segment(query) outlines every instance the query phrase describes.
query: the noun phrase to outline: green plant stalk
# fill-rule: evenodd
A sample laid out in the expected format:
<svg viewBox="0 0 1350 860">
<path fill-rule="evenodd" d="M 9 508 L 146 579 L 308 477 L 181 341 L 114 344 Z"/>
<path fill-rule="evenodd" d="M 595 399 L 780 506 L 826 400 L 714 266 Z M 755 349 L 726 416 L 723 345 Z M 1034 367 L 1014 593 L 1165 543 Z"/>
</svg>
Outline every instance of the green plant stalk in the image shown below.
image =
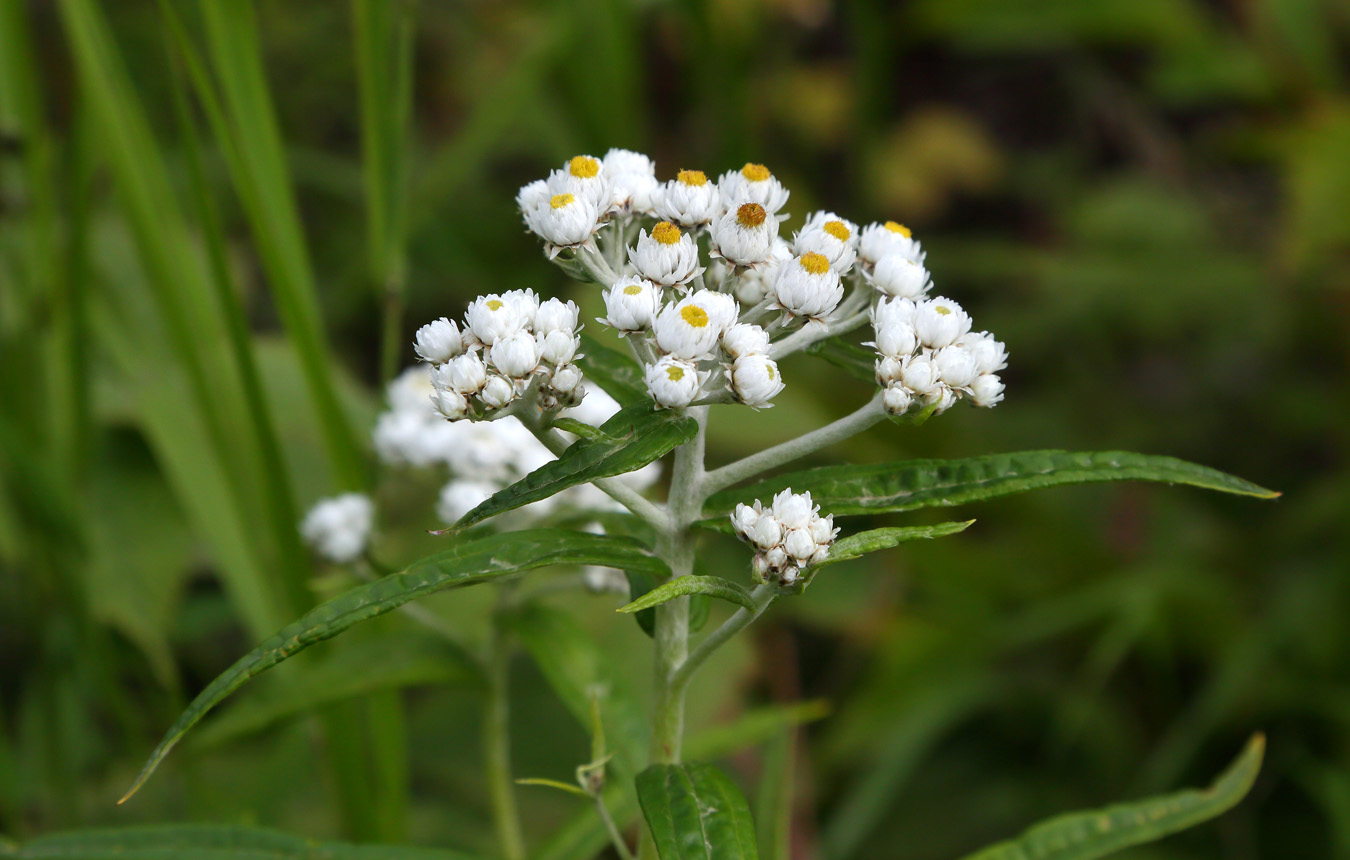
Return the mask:
<svg viewBox="0 0 1350 860">
<path fill-rule="evenodd" d="M 525 853 L 523 833 L 515 797 L 510 752 L 509 701 L 509 669 L 510 653 L 507 632 L 499 617 L 494 613 L 487 658 L 488 689 L 484 714 L 484 761 L 490 801 L 501 854 L 504 860 L 523 860 Z M 499 590 L 502 606 L 509 601 L 511 587 L 508 583 Z"/>
</svg>

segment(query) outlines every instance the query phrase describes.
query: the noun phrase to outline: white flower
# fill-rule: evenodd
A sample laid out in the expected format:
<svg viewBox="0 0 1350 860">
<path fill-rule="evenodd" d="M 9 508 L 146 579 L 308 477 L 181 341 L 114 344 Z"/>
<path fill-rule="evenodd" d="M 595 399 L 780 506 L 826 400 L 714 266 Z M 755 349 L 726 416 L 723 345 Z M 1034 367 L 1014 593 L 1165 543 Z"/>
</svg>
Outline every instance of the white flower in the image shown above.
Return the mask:
<svg viewBox="0 0 1350 860">
<path fill-rule="evenodd" d="M 705 309 L 713 326 L 717 329 L 719 336 L 727 331 L 736 324 L 739 316 L 739 307 L 734 298 L 727 294 L 707 289 L 703 289 L 695 292 L 683 300 L 680 304 L 696 304 Z"/>
<path fill-rule="evenodd" d="M 782 526 L 770 512 L 762 512 L 757 515 L 754 523 L 747 533 L 746 537 L 759 551 L 768 551 L 782 542 L 784 533 Z"/>
<path fill-rule="evenodd" d="M 446 387 L 454 389 L 467 396 L 478 393 L 486 382 L 487 370 L 485 363 L 478 353 L 469 352 L 457 357 L 438 369 L 432 383 L 440 387 Z"/>
<path fill-rule="evenodd" d="M 1007 365 L 1007 356 L 1005 344 L 995 340 L 990 332 L 967 333 L 956 342 L 969 350 L 975 358 L 979 373 L 984 374 L 991 374 L 1004 369 Z"/>
<path fill-rule="evenodd" d="M 551 172 L 548 181 L 549 188 L 553 195 L 570 194 L 588 203 L 595 211 L 597 217 L 606 215 L 613 204 L 609 177 L 600 160 L 588 155 L 578 155 L 568 160 L 560 170 Z"/>
<path fill-rule="evenodd" d="M 699 265 L 699 254 L 697 245 L 691 236 L 682 232 L 676 225 L 667 220 L 654 225 L 650 237 L 645 230 L 641 231 L 635 246 L 629 250 L 630 261 L 640 276 L 652 282 L 664 286 L 684 285 L 704 270 Z"/>
<path fill-rule="evenodd" d="M 928 271 L 920 264 L 916 263 L 899 253 L 885 255 L 876 264 L 871 274 L 866 279 L 879 291 L 889 296 L 919 299 L 931 289 L 932 285 Z"/>
<path fill-rule="evenodd" d="M 901 359 L 913 353 L 918 346 L 917 335 L 911 323 L 900 321 L 877 327 L 875 345 L 879 353 L 887 358 Z"/>
<path fill-rule="evenodd" d="M 918 396 L 926 396 L 937 390 L 941 385 L 937 369 L 928 353 L 922 353 L 906 359 L 901 375 L 901 379 L 905 386 Z"/>
<path fill-rule="evenodd" d="M 934 351 L 932 355 L 932 361 L 942 382 L 954 389 L 964 389 L 969 387 L 980 374 L 980 369 L 975 355 L 969 350 L 959 344 L 953 344 Z"/>
<path fill-rule="evenodd" d="M 738 504 L 731 515 L 731 520 L 734 528 L 739 536 L 748 540 L 753 529 L 761 513 L 758 506 L 754 507 L 743 504 Z"/>
<path fill-rule="evenodd" d="M 687 406 L 697 398 L 702 382 L 701 375 L 694 363 L 671 356 L 663 356 L 655 364 L 645 367 L 645 380 L 649 393 L 659 406 L 670 408 Z"/>
<path fill-rule="evenodd" d="M 407 368 L 391 381 L 386 390 L 386 397 L 392 411 L 428 415 L 433 411 L 428 398 L 434 392 L 433 381 L 433 369 L 421 363 Z"/>
<path fill-rule="evenodd" d="M 521 187 L 516 196 L 516 203 L 522 215 L 528 223 L 529 213 L 542 203 L 547 203 L 552 195 L 547 182 L 541 179 L 529 183 Z"/>
<path fill-rule="evenodd" d="M 469 407 L 468 401 L 464 394 L 452 388 L 438 388 L 432 396 L 432 402 L 437 412 L 446 419 L 450 421 L 458 421 L 467 415 Z"/>
<path fill-rule="evenodd" d="M 909 410 L 913 402 L 913 396 L 903 385 L 892 382 L 883 389 L 883 406 L 890 415 L 903 415 Z"/>
<path fill-rule="evenodd" d="M 753 324 L 739 323 L 727 329 L 721 337 L 720 344 L 723 351 L 733 359 L 752 354 L 765 354 L 769 351 L 770 337 L 761 326 Z"/>
<path fill-rule="evenodd" d="M 624 149 L 612 148 L 607 152 L 602 161 L 604 172 L 610 177 L 612 200 L 615 207 L 641 214 L 650 214 L 653 204 L 653 197 L 659 187 L 659 183 L 655 177 L 655 168 L 651 159 L 646 155 Z"/>
<path fill-rule="evenodd" d="M 837 307 L 843 296 L 843 287 L 838 273 L 831 268 L 827 258 L 817 253 L 808 253 L 781 267 L 771 290 L 777 306 L 796 316 L 805 316 L 814 321 L 822 321 Z"/>
<path fill-rule="evenodd" d="M 747 267 L 762 263 L 769 259 L 778 233 L 778 221 L 769 214 L 763 206 L 754 202 L 748 202 L 727 211 L 712 222 L 710 237 L 710 252 L 738 266 Z"/>
<path fill-rule="evenodd" d="M 656 318 L 653 328 L 657 345 L 664 353 L 686 360 L 695 361 L 711 357 L 713 351 L 723 330 L 720 304 L 706 303 L 692 296 L 675 303 L 666 305 Z"/>
<path fill-rule="evenodd" d="M 811 518 L 818 513 L 818 507 L 813 504 L 810 492 L 795 494 L 788 488 L 775 495 L 772 505 L 773 514 L 784 527 L 789 529 L 798 528 L 805 528 L 809 526 Z"/>
<path fill-rule="evenodd" d="M 879 385 L 886 386 L 894 382 L 900 381 L 902 377 L 905 361 L 909 357 L 898 358 L 884 355 L 877 359 L 874 365 L 876 379 Z"/>
<path fill-rule="evenodd" d="M 549 383 L 550 387 L 561 393 L 571 393 L 577 390 L 582 381 L 583 376 L 579 368 L 574 364 L 561 364 L 554 370 Z"/>
<path fill-rule="evenodd" d="M 925 407 L 933 407 L 933 415 L 939 415 L 945 412 L 956 402 L 957 396 L 953 389 L 944 383 L 939 382 L 934 389 L 924 396 L 923 400 Z"/>
<path fill-rule="evenodd" d="M 490 361 L 493 367 L 502 374 L 513 379 L 522 379 L 532 374 L 539 367 L 539 343 L 534 335 L 527 330 L 522 330 L 497 338 L 490 350 Z"/>
<path fill-rule="evenodd" d="M 329 561 L 341 564 L 353 561 L 361 555 L 365 549 L 373 524 L 374 509 L 371 500 L 363 494 L 349 493 L 319 501 L 307 514 L 300 526 L 302 536 L 320 556 Z"/>
<path fill-rule="evenodd" d="M 703 171 L 691 170 L 680 170 L 676 179 L 661 185 L 654 201 L 654 207 L 659 217 L 676 223 L 687 229 L 709 224 L 720 210 L 720 196 L 716 185 L 709 182 Z"/>
<path fill-rule="evenodd" d="M 852 268 L 856 258 L 856 237 L 849 224 L 842 220 L 833 219 L 823 221 L 817 226 L 805 228 L 794 237 L 794 250 L 799 256 L 813 252 L 823 255 L 829 262 L 830 267 L 841 275 L 845 274 Z"/>
<path fill-rule="evenodd" d="M 488 378 L 480 396 L 484 405 L 491 409 L 497 409 L 505 407 L 515 400 L 518 393 L 513 383 L 505 377 L 492 373 Z"/>
<path fill-rule="evenodd" d="M 442 522 L 455 523 L 479 505 L 487 500 L 501 488 L 486 481 L 468 479 L 455 479 L 446 484 L 440 491 L 435 512 Z"/>
<path fill-rule="evenodd" d="M 563 192 L 537 204 L 526 213 L 526 223 L 530 230 L 555 247 L 575 247 L 586 242 L 597 227 L 598 210 L 592 202 L 571 192 Z"/>
<path fill-rule="evenodd" d="M 639 278 L 625 278 L 618 280 L 603 293 L 607 317 L 598 319 L 601 323 L 626 332 L 643 331 L 651 326 L 660 306 L 660 290 L 649 281 Z"/>
<path fill-rule="evenodd" d="M 784 386 L 776 362 L 764 354 L 749 354 L 736 359 L 727 372 L 731 388 L 739 402 L 754 407 L 768 406 L 770 400 L 780 392 Z"/>
<path fill-rule="evenodd" d="M 415 351 L 422 360 L 438 365 L 447 362 L 464 351 L 458 326 L 447 318 L 442 317 L 420 327 L 415 335 Z"/>
<path fill-rule="evenodd" d="M 556 331 L 562 331 L 570 334 L 576 330 L 578 322 L 579 311 L 575 302 L 569 301 L 564 302 L 556 298 L 551 298 L 539 304 L 534 314 L 533 325 L 534 331 L 539 334 L 544 334 Z"/>
<path fill-rule="evenodd" d="M 521 331 L 531 324 L 527 301 L 517 297 L 514 292 L 505 294 L 490 294 L 476 298 L 468 307 L 465 314 L 466 327 L 483 345 L 490 346 L 500 337 Z"/>
<path fill-rule="evenodd" d="M 537 335 L 537 344 L 539 357 L 550 364 L 557 366 L 571 363 L 576 356 L 580 343 L 579 337 L 570 331 L 555 330 L 546 333 Z"/>
<path fill-rule="evenodd" d="M 776 215 L 786 203 L 790 195 L 789 191 L 776 179 L 763 164 L 746 163 L 739 171 L 729 171 L 721 176 L 718 182 L 718 188 L 724 208 L 731 209 L 742 203 L 751 202 L 760 205 L 771 215 Z"/>
<path fill-rule="evenodd" d="M 736 279 L 734 286 L 735 297 L 745 306 L 751 307 L 760 302 L 769 291 L 783 265 L 792 261 L 794 257 L 790 243 L 780 237 L 776 237 L 767 260 L 752 267 Z"/>
<path fill-rule="evenodd" d="M 914 320 L 915 329 L 922 345 L 932 348 L 939 348 L 953 343 L 971 329 L 971 321 L 969 315 L 956 303 L 944 297 L 938 297 L 918 303 Z"/>
<path fill-rule="evenodd" d="M 905 226 L 893 221 L 882 223 L 872 223 L 861 231 L 860 239 L 859 256 L 867 266 L 875 266 L 883 257 L 893 254 L 898 254 L 921 266 L 926 256 L 921 250 L 919 241 L 913 239 L 911 231 Z"/>
<path fill-rule="evenodd" d="M 837 222 L 847 231 L 847 236 L 837 236 L 847 242 L 856 250 L 859 243 L 859 230 L 856 224 L 832 212 L 824 210 L 819 210 L 808 214 L 800 233 L 823 229 L 828 223 Z"/>
<path fill-rule="evenodd" d="M 795 528 L 789 530 L 783 542 L 783 549 L 800 564 L 807 564 L 816 551 L 816 544 L 811 535 L 809 528 Z"/>
<path fill-rule="evenodd" d="M 986 373 L 978 377 L 971 385 L 972 403 L 978 407 L 992 407 L 1003 400 L 1005 387 L 998 375 L 993 373 Z"/>
</svg>

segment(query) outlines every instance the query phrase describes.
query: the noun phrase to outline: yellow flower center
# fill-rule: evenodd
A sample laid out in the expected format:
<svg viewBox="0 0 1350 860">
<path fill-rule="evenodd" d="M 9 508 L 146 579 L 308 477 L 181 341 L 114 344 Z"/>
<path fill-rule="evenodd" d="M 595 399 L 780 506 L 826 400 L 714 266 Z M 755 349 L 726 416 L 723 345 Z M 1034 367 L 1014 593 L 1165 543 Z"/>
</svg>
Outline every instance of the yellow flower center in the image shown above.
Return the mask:
<svg viewBox="0 0 1350 860">
<path fill-rule="evenodd" d="M 825 232 L 841 241 L 848 241 L 851 235 L 850 231 L 843 221 L 833 220 L 824 224 L 823 229 Z"/>
<path fill-rule="evenodd" d="M 934 307 L 935 312 L 941 315 L 949 315 L 953 312 L 948 308 L 940 305 Z"/>
<path fill-rule="evenodd" d="M 669 380 L 678 382 L 682 379 L 685 373 L 684 369 L 675 365 L 667 367 L 666 373 Z"/>
<path fill-rule="evenodd" d="M 599 162 L 595 159 L 588 156 L 581 155 L 572 158 L 569 162 L 569 171 L 572 176 L 585 179 L 594 177 L 598 174 L 600 166 Z"/>
<path fill-rule="evenodd" d="M 906 238 L 912 238 L 912 232 L 908 227 L 893 221 L 887 221 L 884 225 L 885 229 L 898 234 Z"/>
<path fill-rule="evenodd" d="M 570 193 L 554 195 L 550 200 L 550 204 L 553 209 L 557 209 L 565 207 L 571 204 L 575 201 L 574 195 Z"/>
<path fill-rule="evenodd" d="M 756 203 L 747 203 L 740 206 L 737 211 L 737 221 L 742 227 L 751 228 L 757 227 L 765 222 L 767 214 L 763 207 Z"/>
<path fill-rule="evenodd" d="M 702 328 L 707 326 L 709 319 L 707 312 L 702 308 L 694 304 L 690 304 L 681 309 L 680 314 L 681 318 L 690 326 L 696 328 Z"/>
<path fill-rule="evenodd" d="M 741 170 L 742 175 L 750 181 L 759 182 L 768 180 L 771 176 L 770 171 L 763 164 L 746 163 Z"/>
<path fill-rule="evenodd" d="M 672 223 L 666 221 L 662 221 L 655 225 L 651 234 L 652 238 L 662 245 L 671 245 L 680 241 L 681 237 L 681 233 L 678 227 Z"/>
<path fill-rule="evenodd" d="M 640 294 L 642 291 L 642 286 L 635 284 L 631 284 L 623 288 L 623 292 L 625 295 L 634 296 Z"/>
<path fill-rule="evenodd" d="M 694 170 L 680 170 L 676 178 L 680 183 L 691 186 L 702 186 L 707 184 L 707 177 L 702 171 Z"/>
<path fill-rule="evenodd" d="M 823 275 L 829 268 L 829 260 L 823 255 L 815 252 L 811 252 L 804 255 L 800 258 L 800 265 L 804 270 L 813 275 Z"/>
<path fill-rule="evenodd" d="M 502 301 L 495 299 L 493 299 L 486 302 L 486 306 L 489 310 L 496 311 L 501 309 L 504 305 Z"/>
</svg>

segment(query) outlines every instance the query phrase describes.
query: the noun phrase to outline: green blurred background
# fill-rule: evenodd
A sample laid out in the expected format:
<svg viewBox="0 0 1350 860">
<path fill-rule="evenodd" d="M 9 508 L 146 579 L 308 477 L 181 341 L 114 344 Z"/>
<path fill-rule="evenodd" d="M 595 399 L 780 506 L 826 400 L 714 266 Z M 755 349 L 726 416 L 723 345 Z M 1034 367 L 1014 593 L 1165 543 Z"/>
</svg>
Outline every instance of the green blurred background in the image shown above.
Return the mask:
<svg viewBox="0 0 1350 860">
<path fill-rule="evenodd" d="M 1347 545 L 1350 301 L 1350 7 L 1339 0 L 861 0 L 835 5 L 809 0 L 343 3 L 297 0 L 238 3 L 0 0 L 0 833 L 19 839 L 62 828 L 157 821 L 253 822 L 305 834 L 494 850 L 480 773 L 478 698 L 465 674 L 403 617 L 388 617 L 260 680 L 175 755 L 133 802 L 113 804 L 184 701 L 261 637 L 350 580 L 305 558 L 292 524 L 314 499 L 344 489 L 375 489 L 383 512 L 379 553 L 392 565 L 429 550 L 436 477 L 375 473 L 367 438 L 381 395 L 381 313 L 393 307 L 395 366 L 411 362 L 411 332 L 479 293 L 523 286 L 596 305 L 596 296 L 552 268 L 520 225 L 512 194 L 574 154 L 621 146 L 650 152 L 663 179 L 685 166 L 713 173 L 759 160 L 792 188 L 790 228 L 814 207 L 909 224 L 923 241 L 935 282 L 1010 346 L 1007 401 L 994 410 L 958 409 L 918 429 L 885 426 L 820 460 L 966 455 L 1040 447 L 1135 450 L 1194 459 L 1285 492 L 1271 504 L 1163 487 L 1122 485 L 1053 490 L 962 509 L 979 520 L 967 533 L 829 569 L 803 598 L 782 602 L 698 681 L 690 706 L 696 731 L 768 702 L 826 698 L 830 715 L 727 760 L 752 797 L 786 768 L 793 773 L 792 856 L 951 858 L 1057 812 L 1204 782 L 1258 729 L 1269 733 L 1268 763 L 1250 798 L 1222 820 L 1129 857 L 1350 857 L 1350 549 Z M 863 401 L 867 388 L 803 357 L 783 367 L 789 385 L 772 411 L 716 410 L 710 456 L 717 463 L 822 423 Z M 516 773 L 566 779 L 589 747 L 525 652 L 512 663 Z M 615 675 L 646 701 L 649 641 L 602 596 L 549 597 L 620 662 Z M 530 848 L 582 810 L 571 797 L 521 788 Z M 461 591 L 426 602 L 469 636 L 482 636 L 492 596 Z M 734 543 L 708 538 L 709 565 L 740 577 L 748 558 Z"/>
</svg>

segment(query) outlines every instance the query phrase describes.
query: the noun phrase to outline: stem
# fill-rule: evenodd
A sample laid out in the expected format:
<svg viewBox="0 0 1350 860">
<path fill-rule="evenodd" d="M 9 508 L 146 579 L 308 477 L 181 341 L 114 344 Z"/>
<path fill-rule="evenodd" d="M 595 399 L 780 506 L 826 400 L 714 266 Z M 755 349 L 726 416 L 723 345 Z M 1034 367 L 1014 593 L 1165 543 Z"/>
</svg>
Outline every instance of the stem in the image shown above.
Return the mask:
<svg viewBox="0 0 1350 860">
<path fill-rule="evenodd" d="M 616 825 L 600 792 L 594 795 L 597 812 L 602 821 L 621 860 L 634 860 L 633 855 Z"/>
<path fill-rule="evenodd" d="M 776 360 L 804 349 L 821 340 L 851 331 L 869 319 L 866 311 L 849 316 L 837 323 L 828 325 L 822 328 L 802 328 L 770 346 L 770 356 Z"/>
<path fill-rule="evenodd" d="M 600 478 L 591 482 L 597 487 L 637 516 L 645 520 L 656 528 L 663 530 L 669 528 L 670 518 L 664 509 L 647 499 L 634 489 L 614 478 Z M 540 426 L 523 415 L 517 415 L 534 434 L 555 456 L 560 456 L 570 444 L 555 430 Z"/>
<path fill-rule="evenodd" d="M 710 494 L 771 468 L 807 455 L 856 434 L 881 421 L 886 416 L 881 404 L 881 394 L 879 391 L 868 403 L 846 416 L 807 434 L 736 461 L 706 474 L 702 483 L 702 489 L 705 494 Z"/>
<path fill-rule="evenodd" d="M 745 608 L 740 608 L 715 630 L 704 638 L 672 676 L 670 685 L 683 691 L 693 676 L 708 657 L 733 636 L 752 623 L 762 614 L 777 596 L 776 590 L 772 585 L 760 584 L 751 593 L 756 608 L 752 611 Z"/>
<path fill-rule="evenodd" d="M 509 714 L 509 666 L 510 654 L 505 631 L 498 617 L 494 615 L 488 649 L 488 694 L 484 716 L 485 769 L 494 820 L 503 860 L 525 860 L 523 833 L 515 800 L 510 757 Z M 501 600 L 508 599 L 510 585 L 501 590 Z"/>
</svg>

